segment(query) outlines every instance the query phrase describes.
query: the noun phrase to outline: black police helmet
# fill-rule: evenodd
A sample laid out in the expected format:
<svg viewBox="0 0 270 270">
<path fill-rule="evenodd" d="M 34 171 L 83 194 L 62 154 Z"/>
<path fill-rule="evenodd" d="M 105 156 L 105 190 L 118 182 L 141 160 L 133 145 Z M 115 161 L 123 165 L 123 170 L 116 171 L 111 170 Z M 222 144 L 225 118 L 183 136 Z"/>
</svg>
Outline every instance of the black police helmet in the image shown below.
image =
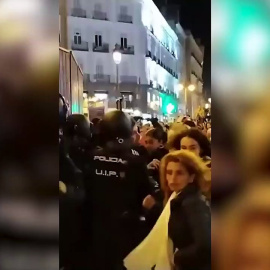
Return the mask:
<svg viewBox="0 0 270 270">
<path fill-rule="evenodd" d="M 90 121 L 83 115 L 81 114 L 72 114 L 67 117 L 67 120 L 64 131 L 65 136 L 71 137 L 76 136 L 77 136 L 88 139 L 91 137 Z"/>
<path fill-rule="evenodd" d="M 100 123 L 100 132 L 103 140 L 109 142 L 107 141 L 123 140 L 127 140 L 131 138 L 132 134 L 132 123 L 131 118 L 121 111 L 111 111 L 105 115 L 103 119 Z"/>
</svg>

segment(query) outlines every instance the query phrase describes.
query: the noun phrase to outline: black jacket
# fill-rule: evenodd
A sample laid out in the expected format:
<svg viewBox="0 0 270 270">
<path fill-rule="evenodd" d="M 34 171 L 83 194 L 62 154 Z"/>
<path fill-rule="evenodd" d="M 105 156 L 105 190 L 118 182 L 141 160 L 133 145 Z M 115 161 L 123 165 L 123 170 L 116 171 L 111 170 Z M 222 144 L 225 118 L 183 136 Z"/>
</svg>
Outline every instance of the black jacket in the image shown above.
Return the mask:
<svg viewBox="0 0 270 270">
<path fill-rule="evenodd" d="M 171 202 L 171 212 L 168 229 L 169 235 L 173 242 L 175 250 L 177 249 L 174 259 L 176 266 L 181 270 L 211 270 L 211 216 L 210 209 L 207 205 L 201 194 L 195 186 L 189 185 L 173 200 Z"/>
<path fill-rule="evenodd" d="M 140 237 L 142 223 L 140 219 L 143 211 L 142 202 L 146 196 L 155 192 L 155 188 L 149 180 L 146 164 L 134 149 L 126 148 L 113 149 L 109 147 L 95 150 L 89 159 L 88 165 L 87 176 L 85 180 L 85 184 L 89 219 L 89 230 L 92 248 L 90 253 L 92 266 L 93 269 L 117 269 L 121 269 L 121 265 L 124 258 L 134 248 L 139 244 L 142 239 Z"/>
<path fill-rule="evenodd" d="M 142 145 L 134 145 L 133 148 L 135 150 L 139 153 L 140 157 L 144 158 L 145 160 L 145 162 L 147 162 L 149 158 L 149 155 L 147 149 Z"/>
<path fill-rule="evenodd" d="M 149 162 L 150 162 L 154 159 L 161 160 L 164 156 L 168 154 L 170 152 L 165 148 L 159 148 L 153 152 L 149 155 Z"/>
</svg>

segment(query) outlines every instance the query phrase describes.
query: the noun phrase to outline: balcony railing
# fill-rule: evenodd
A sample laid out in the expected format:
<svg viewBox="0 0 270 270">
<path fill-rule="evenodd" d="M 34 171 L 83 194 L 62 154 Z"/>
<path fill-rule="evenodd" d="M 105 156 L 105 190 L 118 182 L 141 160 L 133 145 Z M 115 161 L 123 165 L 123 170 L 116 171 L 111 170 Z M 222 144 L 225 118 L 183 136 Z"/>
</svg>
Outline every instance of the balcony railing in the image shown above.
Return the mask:
<svg viewBox="0 0 270 270">
<path fill-rule="evenodd" d="M 84 18 L 88 17 L 86 15 L 86 10 L 79 8 L 72 8 L 71 12 L 71 16 L 76 17 Z"/>
<path fill-rule="evenodd" d="M 137 76 L 127 76 L 124 75 L 120 76 L 120 82 L 123 83 L 130 83 L 134 84 L 132 83 L 137 83 Z"/>
<path fill-rule="evenodd" d="M 148 50 L 146 53 L 146 57 L 152 58 L 152 54 L 151 51 Z"/>
<path fill-rule="evenodd" d="M 72 43 L 71 49 L 72 47 L 72 50 L 79 51 L 87 51 L 89 50 L 88 43 L 89 42 L 82 41 L 80 44 L 74 43 L 74 40 Z"/>
<path fill-rule="evenodd" d="M 133 46 L 129 46 L 129 45 L 125 48 L 122 46 L 118 44 L 115 45 L 118 47 L 119 47 L 122 54 L 130 55 L 134 55 L 135 53 L 135 47 Z"/>
<path fill-rule="evenodd" d="M 93 13 L 93 19 L 102 20 L 108 20 L 107 15 L 107 13 L 106 12 L 98 11 L 95 10 Z"/>
<path fill-rule="evenodd" d="M 110 81 L 110 75 L 98 74 L 94 74 L 94 80 L 97 82 L 102 82 L 109 83 Z"/>
<path fill-rule="evenodd" d="M 118 22 L 129 23 L 133 23 L 133 19 L 132 16 L 128 15 L 120 14 L 118 17 Z"/>
<path fill-rule="evenodd" d="M 133 55 L 134 55 L 135 51 L 135 50 L 134 46 L 127 46 L 127 48 L 122 48 L 122 54 Z"/>
<path fill-rule="evenodd" d="M 102 46 L 98 46 L 96 43 L 93 43 L 93 51 L 96 52 L 108 53 L 109 51 L 109 44 L 107 43 L 103 43 Z"/>
</svg>

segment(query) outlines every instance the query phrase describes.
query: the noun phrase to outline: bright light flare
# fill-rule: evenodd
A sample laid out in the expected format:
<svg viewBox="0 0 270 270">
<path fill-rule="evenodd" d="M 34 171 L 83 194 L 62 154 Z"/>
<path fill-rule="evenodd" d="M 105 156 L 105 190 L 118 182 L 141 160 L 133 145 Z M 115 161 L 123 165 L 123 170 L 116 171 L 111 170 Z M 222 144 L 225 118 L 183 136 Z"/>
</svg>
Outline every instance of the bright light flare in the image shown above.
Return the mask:
<svg viewBox="0 0 270 270">
<path fill-rule="evenodd" d="M 183 84 L 179 84 L 179 89 L 181 92 L 184 88 L 184 85 Z"/>
<path fill-rule="evenodd" d="M 188 86 L 188 90 L 190 91 L 194 91 L 196 89 L 195 85 L 192 84 Z"/>
<path fill-rule="evenodd" d="M 175 106 L 174 105 L 170 103 L 169 105 L 168 103 L 168 106 L 166 108 L 168 114 L 172 114 L 173 109 L 174 111 Z"/>
<path fill-rule="evenodd" d="M 114 51 L 113 54 L 113 58 L 116 65 L 117 63 L 117 65 L 121 63 L 122 57 L 122 56 L 121 52 L 118 51 Z"/>
<path fill-rule="evenodd" d="M 23 16 L 32 16 L 41 12 L 41 1 L 33 0 L 2 0 L 0 3 L 0 21 L 3 20 L 10 19 L 10 16 L 17 18 Z"/>
<path fill-rule="evenodd" d="M 242 58 L 246 63 L 254 65 L 255 64 L 259 64 L 264 56 L 267 50 L 269 45 L 268 34 L 264 28 L 260 27 L 256 27 L 256 26 L 251 29 L 247 29 L 243 36 L 242 41 L 242 48 L 241 50 L 242 54 Z"/>
</svg>

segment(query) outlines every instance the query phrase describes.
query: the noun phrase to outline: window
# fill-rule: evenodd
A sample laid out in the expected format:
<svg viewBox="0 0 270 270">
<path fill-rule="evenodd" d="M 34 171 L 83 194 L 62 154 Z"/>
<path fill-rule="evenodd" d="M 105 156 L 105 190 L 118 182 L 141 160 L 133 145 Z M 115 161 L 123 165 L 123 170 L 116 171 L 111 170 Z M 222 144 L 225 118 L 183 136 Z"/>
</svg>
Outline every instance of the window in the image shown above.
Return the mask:
<svg viewBox="0 0 270 270">
<path fill-rule="evenodd" d="M 127 15 L 128 14 L 128 10 L 127 6 L 120 6 L 120 14 L 123 15 Z"/>
<path fill-rule="evenodd" d="M 73 2 L 74 8 L 80 8 L 81 4 L 80 6 L 80 0 L 74 0 Z"/>
<path fill-rule="evenodd" d="M 123 48 L 127 48 L 128 47 L 127 44 L 127 38 L 123 37 L 121 37 L 121 47 Z"/>
<path fill-rule="evenodd" d="M 137 101 L 138 100 L 140 99 L 140 95 L 138 93 L 136 96 Z"/>
<path fill-rule="evenodd" d="M 95 44 L 97 47 L 101 47 L 102 45 L 102 36 L 100 35 L 95 35 Z"/>
<path fill-rule="evenodd" d="M 132 102 L 133 98 L 133 95 L 126 92 L 121 92 L 122 96 L 123 96 L 125 101 Z"/>
<path fill-rule="evenodd" d="M 96 74 L 99 75 L 103 75 L 103 66 L 101 64 L 97 64 L 96 67 Z"/>
<path fill-rule="evenodd" d="M 81 44 L 82 42 L 81 38 L 81 34 L 78 32 L 76 32 L 74 36 L 74 43 L 77 44 Z"/>
<path fill-rule="evenodd" d="M 149 91 L 147 94 L 147 102 L 150 103 L 151 101 L 151 95 Z"/>
<path fill-rule="evenodd" d="M 94 8 L 96 12 L 97 11 L 101 12 L 102 11 L 102 7 L 100 3 L 96 3 L 98 4 L 95 4 Z"/>
</svg>

